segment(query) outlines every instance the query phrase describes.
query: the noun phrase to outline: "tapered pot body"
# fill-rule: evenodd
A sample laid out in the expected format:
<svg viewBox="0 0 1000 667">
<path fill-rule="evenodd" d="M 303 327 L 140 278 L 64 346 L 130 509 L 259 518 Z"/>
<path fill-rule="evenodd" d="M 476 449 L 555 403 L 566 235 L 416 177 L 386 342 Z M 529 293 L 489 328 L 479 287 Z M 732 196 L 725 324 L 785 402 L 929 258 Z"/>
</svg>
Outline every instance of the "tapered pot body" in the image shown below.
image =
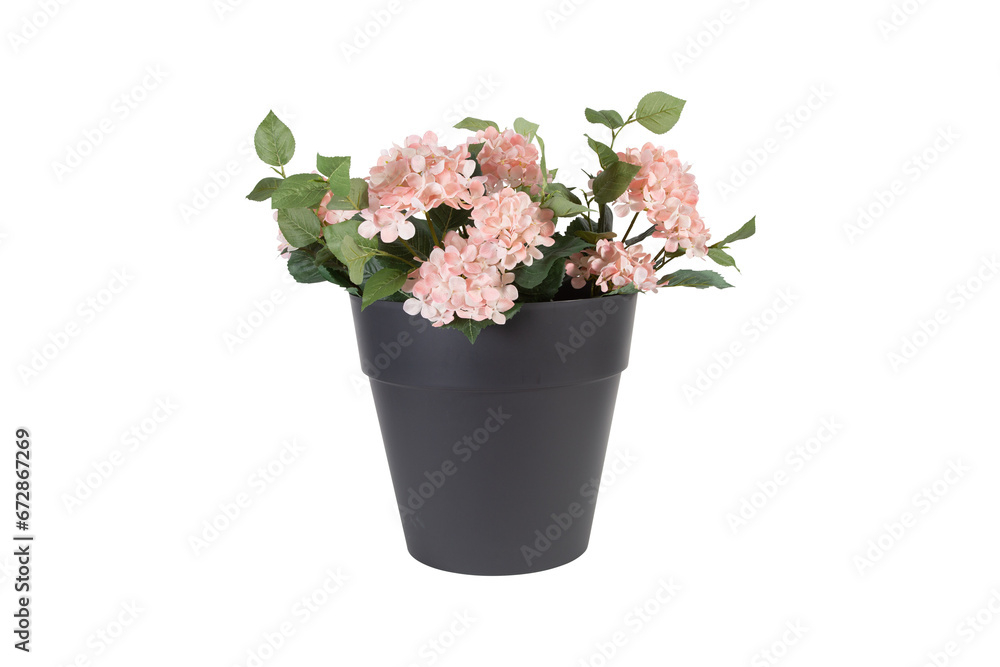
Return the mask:
<svg viewBox="0 0 1000 667">
<path fill-rule="evenodd" d="M 433 328 L 423 317 L 406 315 L 401 303 L 377 302 L 362 311 L 359 298 L 351 298 L 362 365 L 371 385 L 408 551 L 419 562 L 451 572 L 485 575 L 523 574 L 558 567 L 582 555 L 588 545 L 620 377 L 628 362 L 636 299 L 635 294 L 589 299 L 526 304 L 505 325 L 486 327 L 473 345 L 459 330 Z"/>
</svg>

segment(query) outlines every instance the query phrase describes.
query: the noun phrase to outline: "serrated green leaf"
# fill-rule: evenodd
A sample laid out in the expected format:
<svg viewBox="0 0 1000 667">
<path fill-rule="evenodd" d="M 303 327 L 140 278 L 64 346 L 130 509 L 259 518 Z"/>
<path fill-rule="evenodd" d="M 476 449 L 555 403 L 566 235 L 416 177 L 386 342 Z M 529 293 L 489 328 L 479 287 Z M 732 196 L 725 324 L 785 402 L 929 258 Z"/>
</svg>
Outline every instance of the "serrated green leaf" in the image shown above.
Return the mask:
<svg viewBox="0 0 1000 667">
<path fill-rule="evenodd" d="M 514 121 L 513 128 L 515 132 L 524 136 L 528 139 L 529 142 L 533 141 L 540 126 L 521 117 L 519 117 Z"/>
<path fill-rule="evenodd" d="M 640 165 L 636 165 L 625 162 L 617 161 L 607 169 L 598 174 L 594 181 L 594 199 L 600 204 L 608 203 L 616 199 L 627 190 L 635 175 L 640 170 Z"/>
<path fill-rule="evenodd" d="M 298 249 L 290 253 L 288 261 L 288 271 L 297 282 L 304 283 L 311 283 L 322 282 L 326 279 L 320 272 L 311 255 L 305 250 Z"/>
<path fill-rule="evenodd" d="M 295 145 L 293 135 L 287 126 L 278 119 L 278 117 L 271 110 L 255 131 L 254 143 L 257 154 L 264 163 L 279 167 L 289 163 L 294 153 Z"/>
<path fill-rule="evenodd" d="M 717 247 L 710 247 L 707 253 L 709 258 L 721 266 L 734 267 L 739 271 L 734 259 L 722 249 Z"/>
<path fill-rule="evenodd" d="M 535 259 L 530 266 L 521 266 L 515 269 L 515 283 L 518 287 L 533 288 L 538 286 L 546 277 L 553 263 L 562 260 L 571 255 L 591 246 L 588 242 L 575 236 L 568 236 L 557 234 L 552 237 L 555 241 L 554 245 L 542 249 L 543 255 L 542 259 Z"/>
<path fill-rule="evenodd" d="M 361 239 L 357 230 L 362 221 L 354 220 L 348 220 L 337 224 L 324 226 L 322 230 L 326 246 L 330 252 L 342 262 L 346 263 L 341 253 L 341 243 L 343 239 L 348 236 L 352 236 L 356 239 Z"/>
<path fill-rule="evenodd" d="M 607 232 L 601 233 L 579 230 L 571 232 L 576 236 L 594 245 L 600 240 L 605 239 L 612 239 L 618 235 L 614 232 Z"/>
<path fill-rule="evenodd" d="M 330 190 L 335 196 L 342 197 L 348 197 L 351 191 L 352 185 L 350 175 L 350 171 L 351 157 L 332 157 L 332 169 L 329 175 L 328 186 Z M 367 185 L 364 190 L 367 192 Z"/>
<path fill-rule="evenodd" d="M 754 216 L 738 230 L 717 243 L 712 245 L 712 247 L 723 247 L 732 242 L 748 238 L 755 234 L 755 216 Z"/>
<path fill-rule="evenodd" d="M 341 241 L 339 258 L 348 267 L 350 279 L 356 284 L 360 284 L 364 279 L 364 271 L 367 261 L 378 254 L 377 243 L 374 239 L 369 240 L 365 239 L 365 243 L 358 243 L 354 237 L 347 235 Z"/>
<path fill-rule="evenodd" d="M 465 129 L 476 132 L 484 130 L 488 127 L 493 127 L 499 131 L 499 127 L 495 122 L 471 117 L 467 117 L 454 125 L 455 128 L 460 129 Z"/>
<path fill-rule="evenodd" d="M 349 182 L 349 191 L 346 197 L 334 194 L 325 207 L 330 210 L 351 210 L 358 211 L 366 209 L 369 205 L 368 194 L 368 182 L 361 178 L 352 178 Z"/>
<path fill-rule="evenodd" d="M 307 208 L 278 209 L 277 221 L 279 228 L 286 241 L 293 246 L 300 248 L 307 246 L 317 241 L 321 234 L 321 225 L 320 221 L 314 212 Z"/>
<path fill-rule="evenodd" d="M 442 328 L 456 329 L 462 333 L 469 339 L 470 343 L 474 344 L 482 330 L 494 324 L 490 319 L 480 321 L 456 317 L 452 322 Z M 507 320 L 513 317 L 520 309 L 522 303 L 515 303 L 513 307 L 504 313 Z"/>
<path fill-rule="evenodd" d="M 588 145 L 597 153 L 600 163 L 602 169 L 607 169 L 613 164 L 619 160 L 617 153 L 607 145 L 596 140 L 585 134 L 588 141 Z"/>
<path fill-rule="evenodd" d="M 561 183 L 556 183 L 554 182 L 549 184 L 548 190 L 561 195 L 575 204 L 582 204 L 581 200 L 574 194 L 570 188 Z"/>
<path fill-rule="evenodd" d="M 327 183 L 315 174 L 297 174 L 285 178 L 277 187 L 271 197 L 273 207 L 281 209 L 286 208 L 314 207 L 319 204 L 328 189 Z"/>
<path fill-rule="evenodd" d="M 637 107 L 635 120 L 644 127 L 657 134 L 662 134 L 670 130 L 677 122 L 685 105 L 686 101 L 658 91 L 645 95 L 640 101 Z"/>
<path fill-rule="evenodd" d="M 590 211 L 588 207 L 582 204 L 574 203 L 561 194 L 555 194 L 546 201 L 544 207 L 550 209 L 556 217 L 567 217 Z"/>
<path fill-rule="evenodd" d="M 383 268 L 371 276 L 365 283 L 362 295 L 362 310 L 376 301 L 386 297 L 398 291 L 406 281 L 407 272 L 391 268 Z"/>
<path fill-rule="evenodd" d="M 589 108 L 585 108 L 585 117 L 590 123 L 601 124 L 613 129 L 623 126 L 625 123 L 621 116 L 617 111 L 611 110 L 596 110 Z"/>
<path fill-rule="evenodd" d="M 349 156 L 345 157 L 327 157 L 317 154 L 317 169 L 320 173 L 329 178 L 328 186 L 334 195 L 342 197 L 348 196 L 351 187 L 349 174 L 351 159 Z"/>
<path fill-rule="evenodd" d="M 608 292 L 605 296 L 619 295 L 623 295 L 632 294 L 640 292 L 633 281 L 623 286 L 614 290 Z"/>
<path fill-rule="evenodd" d="M 715 287 L 721 289 L 732 287 L 721 275 L 714 271 L 708 270 L 694 270 L 682 269 L 663 277 L 658 283 L 662 285 L 664 284 L 668 287 L 676 287 L 683 286 L 701 289 L 711 287 Z"/>
<path fill-rule="evenodd" d="M 267 177 L 259 181 L 250 193 L 245 198 L 255 201 L 265 201 L 269 199 L 283 179 L 276 177 Z"/>
<path fill-rule="evenodd" d="M 624 243 L 628 247 L 641 242 L 650 236 L 656 231 L 656 227 L 651 225 L 651 226 L 641 233 L 635 236 L 625 240 Z"/>
</svg>

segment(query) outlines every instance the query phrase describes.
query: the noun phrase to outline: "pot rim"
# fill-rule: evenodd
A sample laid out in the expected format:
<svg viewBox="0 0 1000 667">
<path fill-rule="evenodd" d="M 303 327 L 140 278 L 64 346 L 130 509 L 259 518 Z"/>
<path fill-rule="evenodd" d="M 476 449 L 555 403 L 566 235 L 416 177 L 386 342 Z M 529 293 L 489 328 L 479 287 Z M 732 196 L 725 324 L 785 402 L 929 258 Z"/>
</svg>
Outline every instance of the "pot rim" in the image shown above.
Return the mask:
<svg viewBox="0 0 1000 667">
<path fill-rule="evenodd" d="M 634 297 L 640 292 L 634 292 L 627 294 L 618 294 L 572 299 L 565 299 L 554 301 L 526 302 L 521 305 L 522 309 L 530 307 L 533 309 L 544 307 L 552 307 L 552 308 L 577 306 L 583 302 L 587 302 L 592 301 L 596 302 L 602 299 L 627 299 L 630 297 Z M 389 307 L 397 307 L 401 308 L 404 302 L 400 301 L 395 301 L 379 300 L 365 307 L 365 310 L 376 307 L 382 308 Z M 361 301 L 361 297 L 356 295 L 348 294 L 348 297 L 352 300 Z"/>
</svg>

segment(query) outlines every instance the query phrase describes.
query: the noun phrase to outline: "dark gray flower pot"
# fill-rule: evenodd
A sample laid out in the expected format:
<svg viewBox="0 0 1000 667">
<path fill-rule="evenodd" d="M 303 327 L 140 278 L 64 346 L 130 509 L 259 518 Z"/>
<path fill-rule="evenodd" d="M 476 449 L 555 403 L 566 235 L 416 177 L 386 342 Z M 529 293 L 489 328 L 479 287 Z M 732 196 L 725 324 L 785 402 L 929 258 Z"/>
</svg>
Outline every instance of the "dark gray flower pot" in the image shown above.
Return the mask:
<svg viewBox="0 0 1000 667">
<path fill-rule="evenodd" d="M 459 331 L 433 328 L 427 320 L 405 314 L 401 303 L 377 302 L 362 312 L 360 298 L 351 298 L 363 371 L 369 376 L 408 550 L 415 559 L 435 568 L 464 574 L 503 575 L 535 572 L 563 565 L 580 556 L 587 548 L 621 373 L 628 362 L 636 299 L 636 294 L 525 305 L 506 325 L 486 327 L 473 346 Z"/>
</svg>

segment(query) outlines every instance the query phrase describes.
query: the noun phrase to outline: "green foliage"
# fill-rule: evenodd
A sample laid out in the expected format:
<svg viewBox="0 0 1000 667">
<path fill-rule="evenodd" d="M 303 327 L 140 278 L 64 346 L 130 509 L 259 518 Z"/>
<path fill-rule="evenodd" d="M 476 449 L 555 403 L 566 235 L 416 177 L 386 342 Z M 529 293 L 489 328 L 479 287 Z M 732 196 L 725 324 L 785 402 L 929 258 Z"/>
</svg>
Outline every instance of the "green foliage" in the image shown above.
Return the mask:
<svg viewBox="0 0 1000 667">
<path fill-rule="evenodd" d="M 295 144 L 291 130 L 270 111 L 256 130 L 254 140 L 255 149 L 260 159 L 267 164 L 278 167 L 288 164 L 294 154 Z"/>
<path fill-rule="evenodd" d="M 261 180 L 245 198 L 255 201 L 265 201 L 270 199 L 276 189 L 283 179 L 276 177 L 266 177 Z"/>
<path fill-rule="evenodd" d="M 561 194 L 555 194 L 545 202 L 544 207 L 550 209 L 556 217 L 568 217 L 588 212 L 589 208 L 587 206 L 573 202 Z"/>
<path fill-rule="evenodd" d="M 594 180 L 594 198 L 600 205 L 613 201 L 626 191 L 629 185 L 640 168 L 640 165 L 634 165 L 626 162 L 616 161 L 598 175 Z"/>
<path fill-rule="evenodd" d="M 475 132 L 482 130 L 484 130 L 489 127 L 499 130 L 498 126 L 495 122 L 486 120 L 479 119 L 472 117 L 467 117 L 454 125 L 455 128 L 460 129 L 466 129 Z"/>
<path fill-rule="evenodd" d="M 361 284 L 364 279 L 365 266 L 369 260 L 379 254 L 376 239 L 366 239 L 347 235 L 340 241 L 339 253 L 335 255 L 347 266 L 351 281 L 355 284 Z"/>
<path fill-rule="evenodd" d="M 526 119 L 519 117 L 514 122 L 513 128 L 515 132 L 524 136 L 528 139 L 529 142 L 533 141 L 539 128 L 539 125 L 526 120 Z"/>
<path fill-rule="evenodd" d="M 666 275 L 660 281 L 660 285 L 666 281 L 666 287 L 677 287 L 682 286 L 700 289 L 711 287 L 715 287 L 721 289 L 732 287 L 721 275 L 714 271 L 708 270 L 692 270 L 682 269 Z"/>
<path fill-rule="evenodd" d="M 732 267 L 736 268 L 739 271 L 734 259 L 723 249 L 716 247 L 710 247 L 707 253 L 709 258 L 721 266 Z"/>
<path fill-rule="evenodd" d="M 387 297 L 395 293 L 402 287 L 406 280 L 408 272 L 393 268 L 383 268 L 370 277 L 365 283 L 362 295 L 362 310 L 376 301 Z"/>
<path fill-rule="evenodd" d="M 322 233 L 320 220 L 312 210 L 307 208 L 288 208 L 278 210 L 277 221 L 282 234 L 288 243 L 296 247 L 301 248 L 315 243 Z"/>
<path fill-rule="evenodd" d="M 754 216 L 738 230 L 712 246 L 713 247 L 725 248 L 729 244 L 733 242 L 751 237 L 755 234 L 755 216 Z"/>
<path fill-rule="evenodd" d="M 567 236 L 558 233 L 554 236 L 555 244 L 543 249 L 543 258 L 535 259 L 530 266 L 520 266 L 515 269 L 515 285 L 519 288 L 534 288 L 544 281 L 554 263 L 565 258 L 590 246 L 588 242 L 575 236 Z"/>
<path fill-rule="evenodd" d="M 677 122 L 685 105 L 685 101 L 662 92 L 653 92 L 644 96 L 640 101 L 636 109 L 635 120 L 645 128 L 657 134 L 662 134 L 670 130 Z"/>
<path fill-rule="evenodd" d="M 617 111 L 609 110 L 602 110 L 598 111 L 587 107 L 585 111 L 586 120 L 592 123 L 604 125 L 611 129 L 615 129 L 624 125 L 625 122 Z"/>
<path fill-rule="evenodd" d="M 296 174 L 283 179 L 271 196 L 272 206 L 279 209 L 283 208 L 314 207 L 318 205 L 327 191 L 328 186 L 326 181 L 314 174 Z"/>
<path fill-rule="evenodd" d="M 326 208 L 330 210 L 348 210 L 359 211 L 368 208 L 369 203 L 368 196 L 368 182 L 361 178 L 353 178 L 349 180 L 349 189 L 346 196 L 333 195 L 330 202 L 326 203 Z"/>
<path fill-rule="evenodd" d="M 584 135 L 587 137 L 589 147 L 597 153 L 600 163 L 602 169 L 607 169 L 612 165 L 619 160 L 616 152 L 608 146 L 592 138 L 588 135 Z"/>
<path fill-rule="evenodd" d="M 456 317 L 451 323 L 443 326 L 443 328 L 455 329 L 461 332 L 469 339 L 470 343 L 474 343 L 483 329 L 493 324 L 491 320 L 478 321 L 474 320 Z M 520 310 L 521 304 L 516 302 L 513 307 L 504 313 L 505 317 L 509 320 Z"/>
<path fill-rule="evenodd" d="M 317 154 L 317 169 L 320 173 L 329 178 L 328 188 L 335 195 L 342 197 L 347 197 L 351 189 L 350 169 L 351 157 L 327 157 Z"/>
</svg>

